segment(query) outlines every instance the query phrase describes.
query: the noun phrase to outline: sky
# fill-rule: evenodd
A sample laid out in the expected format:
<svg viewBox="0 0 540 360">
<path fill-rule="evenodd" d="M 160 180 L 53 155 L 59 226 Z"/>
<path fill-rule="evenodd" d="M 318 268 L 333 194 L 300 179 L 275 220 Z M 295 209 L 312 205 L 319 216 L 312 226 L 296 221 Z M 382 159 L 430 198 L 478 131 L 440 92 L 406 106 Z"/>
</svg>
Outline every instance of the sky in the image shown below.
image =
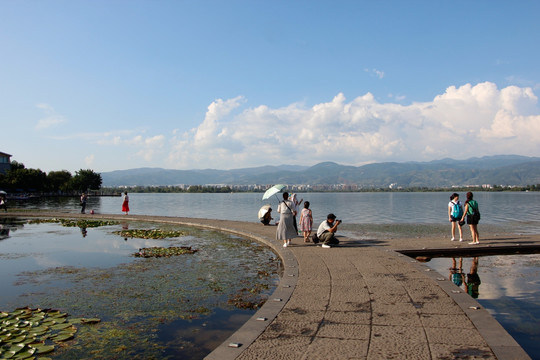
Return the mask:
<svg viewBox="0 0 540 360">
<path fill-rule="evenodd" d="M 233 169 L 282 164 L 310 166 L 326 161 L 355 166 L 376 162 L 428 161 L 449 158 L 459 159 L 502 154 L 540 156 L 540 20 L 540 1 L 504 1 L 494 0 L 462 1 L 386 1 L 203 0 L 199 1 L 131 0 L 56 1 L 0 0 L 0 150 L 27 167 L 49 171 L 90 169 L 99 172 L 147 167 L 174 169 Z"/>
</svg>

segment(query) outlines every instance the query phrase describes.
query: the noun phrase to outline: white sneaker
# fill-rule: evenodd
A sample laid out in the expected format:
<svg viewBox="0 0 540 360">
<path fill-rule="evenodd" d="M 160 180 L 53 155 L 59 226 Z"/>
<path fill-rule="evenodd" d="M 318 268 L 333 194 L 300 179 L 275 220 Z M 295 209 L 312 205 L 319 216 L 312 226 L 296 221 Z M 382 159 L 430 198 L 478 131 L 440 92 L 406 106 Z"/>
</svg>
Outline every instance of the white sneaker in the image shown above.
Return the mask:
<svg viewBox="0 0 540 360">
<path fill-rule="evenodd" d="M 291 241 L 289 240 L 287 240 L 287 245 L 291 245 Z"/>
<path fill-rule="evenodd" d="M 463 242 L 464 241 L 461 237 L 459 241 L 459 242 Z"/>
<path fill-rule="evenodd" d="M 283 246 L 285 249 L 287 247 L 287 243 L 284 243 Z"/>
<path fill-rule="evenodd" d="M 331 246 L 326 244 L 322 244 L 321 247 L 324 248 L 331 248 Z"/>
<path fill-rule="evenodd" d="M 451 241 L 455 241 L 455 238 L 453 237 L 452 236 Z"/>
</svg>

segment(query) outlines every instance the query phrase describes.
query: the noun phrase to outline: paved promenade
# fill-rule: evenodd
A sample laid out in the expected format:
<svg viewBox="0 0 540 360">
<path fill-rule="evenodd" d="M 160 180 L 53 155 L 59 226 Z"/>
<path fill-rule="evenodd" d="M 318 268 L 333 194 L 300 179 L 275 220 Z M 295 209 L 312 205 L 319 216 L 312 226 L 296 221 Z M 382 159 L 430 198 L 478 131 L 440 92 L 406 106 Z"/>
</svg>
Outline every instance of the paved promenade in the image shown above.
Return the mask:
<svg viewBox="0 0 540 360">
<path fill-rule="evenodd" d="M 209 359 L 456 359 L 531 359 L 491 315 L 477 302 L 453 284 L 447 277 L 429 269 L 426 265 L 401 254 L 395 250 L 434 249 L 445 251 L 488 249 L 495 252 L 498 247 L 514 247 L 540 246 L 540 236 L 503 236 L 481 239 L 481 246 L 440 239 L 421 238 L 417 239 L 367 240 L 363 241 L 341 237 L 340 247 L 325 249 L 313 244 L 304 244 L 302 238 L 294 238 L 292 247 L 284 248 L 274 240 L 276 227 L 246 222 L 149 216 L 101 215 L 82 215 L 74 213 L 37 213 L 25 212 L 23 216 L 87 217 L 130 220 L 143 220 L 199 226 L 236 233 L 253 238 L 273 248 L 283 258 L 284 274 L 277 288 L 266 303 L 247 323 L 206 358 Z"/>
</svg>

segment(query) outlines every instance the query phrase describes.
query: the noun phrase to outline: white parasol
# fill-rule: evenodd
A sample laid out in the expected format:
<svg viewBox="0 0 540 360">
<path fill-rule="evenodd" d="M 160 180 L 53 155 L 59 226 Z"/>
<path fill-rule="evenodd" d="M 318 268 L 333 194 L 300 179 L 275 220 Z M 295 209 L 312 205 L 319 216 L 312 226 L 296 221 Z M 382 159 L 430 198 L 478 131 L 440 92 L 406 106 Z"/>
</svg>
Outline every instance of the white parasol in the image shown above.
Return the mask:
<svg viewBox="0 0 540 360">
<path fill-rule="evenodd" d="M 271 207 L 271 205 L 270 204 L 266 204 L 261 207 L 258 213 L 258 218 L 261 219 L 264 217 L 264 216 L 268 211 Z"/>
<path fill-rule="evenodd" d="M 273 195 L 277 194 L 277 193 L 281 192 L 282 189 L 286 187 L 286 185 L 280 184 L 276 184 L 267 190 L 264 194 L 262 198 L 262 200 L 264 200 L 268 199 Z"/>
</svg>

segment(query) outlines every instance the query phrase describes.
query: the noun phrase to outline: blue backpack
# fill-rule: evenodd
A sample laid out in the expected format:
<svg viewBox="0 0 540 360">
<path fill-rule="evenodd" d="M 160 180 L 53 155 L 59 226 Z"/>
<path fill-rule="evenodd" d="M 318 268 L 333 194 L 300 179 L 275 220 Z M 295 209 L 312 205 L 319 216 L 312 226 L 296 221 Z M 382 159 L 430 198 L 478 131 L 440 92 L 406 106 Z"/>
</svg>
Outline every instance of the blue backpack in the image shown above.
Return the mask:
<svg viewBox="0 0 540 360">
<path fill-rule="evenodd" d="M 458 200 L 458 203 L 456 203 L 453 205 L 452 212 L 452 217 L 456 218 L 457 219 L 461 219 L 461 218 L 463 215 L 463 210 L 461 206 L 461 204 Z"/>
</svg>

